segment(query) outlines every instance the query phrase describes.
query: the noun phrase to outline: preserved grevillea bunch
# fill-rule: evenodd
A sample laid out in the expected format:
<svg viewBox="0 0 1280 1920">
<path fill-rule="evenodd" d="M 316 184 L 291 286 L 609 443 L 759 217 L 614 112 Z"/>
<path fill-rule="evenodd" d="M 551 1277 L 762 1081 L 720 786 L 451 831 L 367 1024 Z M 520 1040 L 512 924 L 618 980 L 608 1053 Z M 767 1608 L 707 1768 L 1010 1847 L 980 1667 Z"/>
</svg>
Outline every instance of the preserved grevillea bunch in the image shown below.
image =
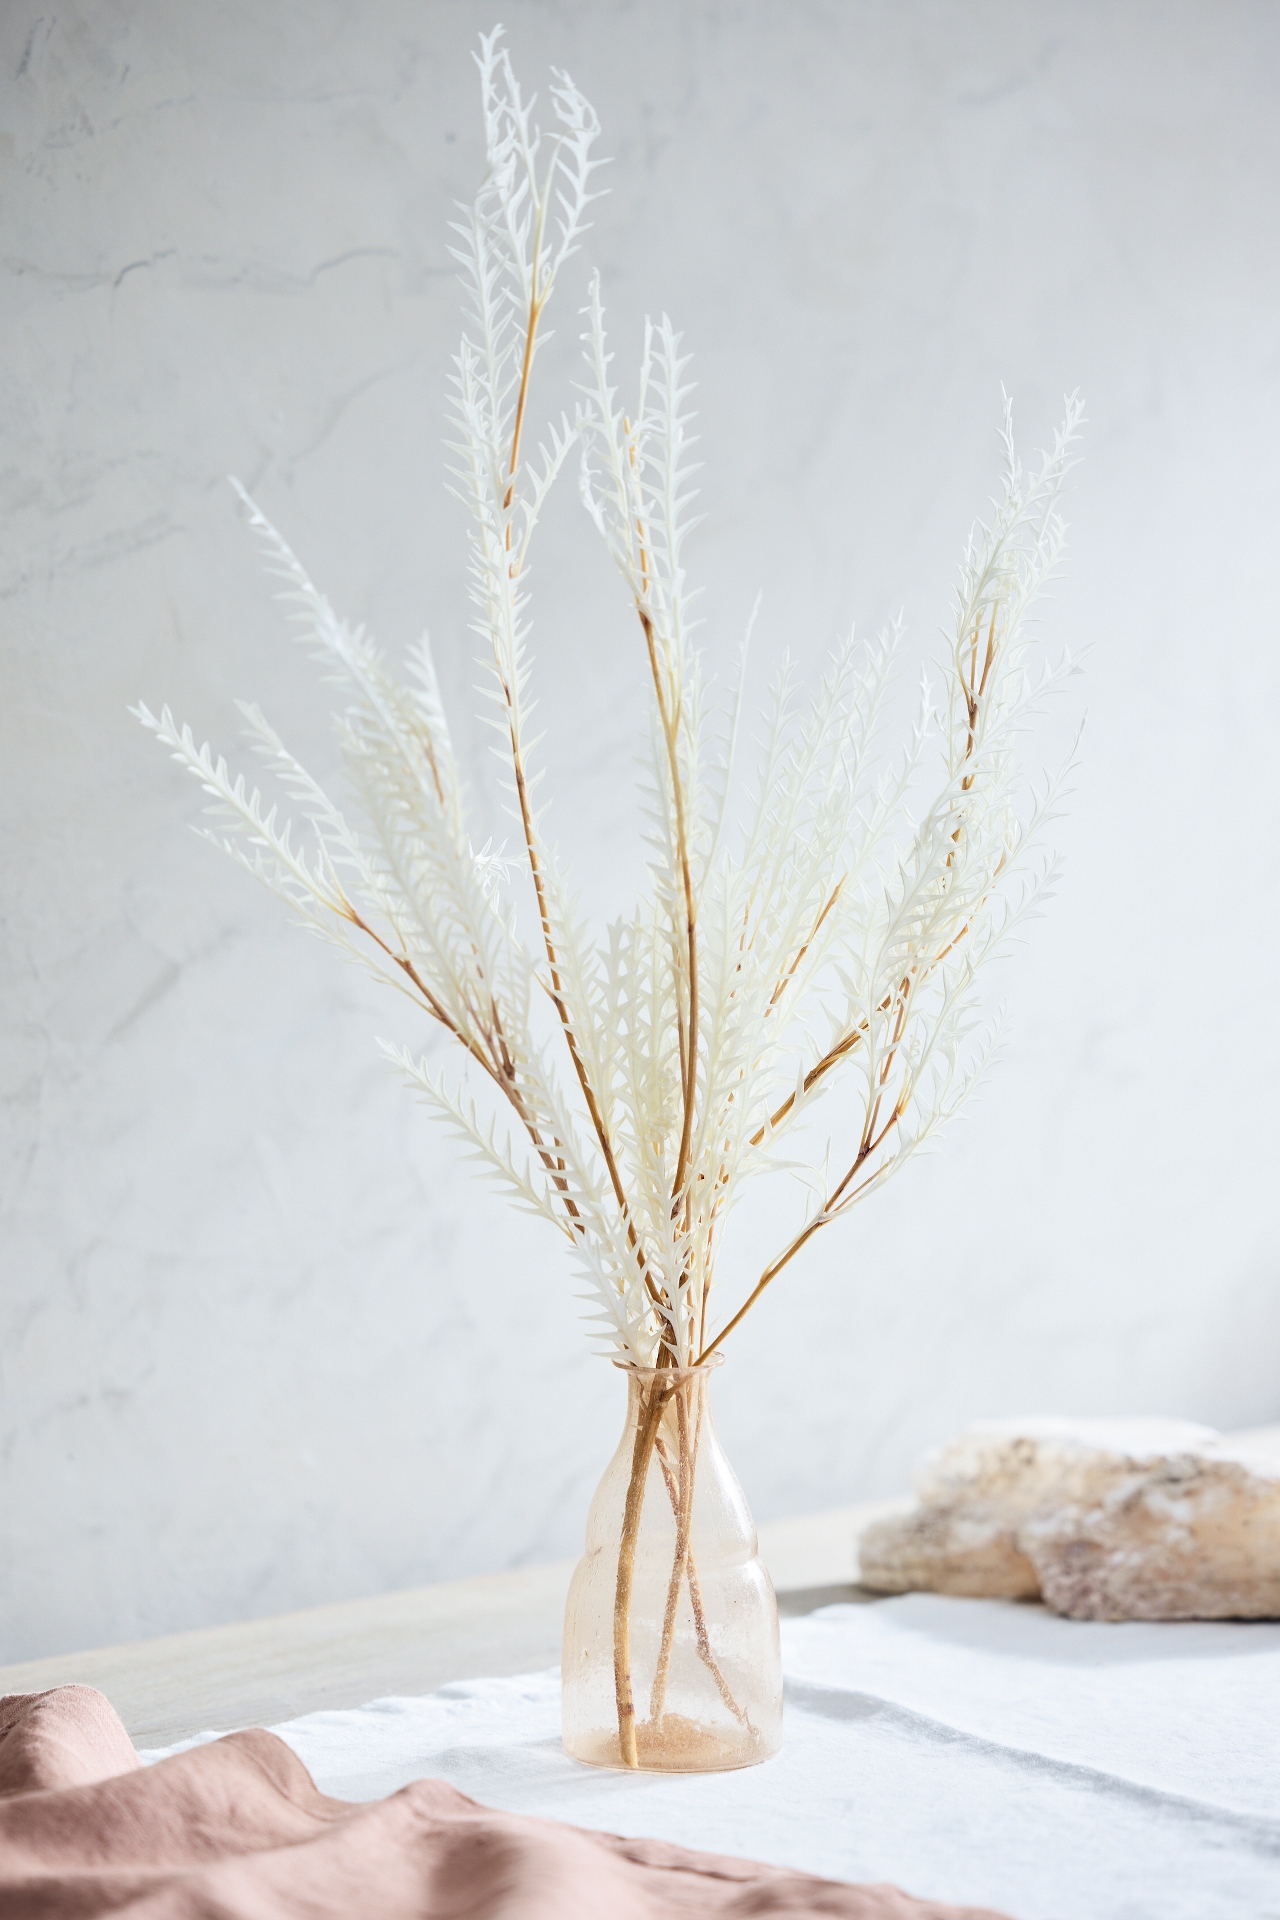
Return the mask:
<svg viewBox="0 0 1280 1920">
<path fill-rule="evenodd" d="M 976 1031 L 976 976 L 1044 891 L 1055 864 L 1035 850 L 1062 792 L 1063 776 L 1032 782 L 1021 752 L 1030 721 L 1073 663 L 1031 657 L 1026 613 L 1063 550 L 1057 498 L 1082 410 L 1073 397 L 1051 451 L 1024 476 L 1005 412 L 1003 478 L 989 522 L 974 529 L 963 557 L 941 690 L 924 687 L 918 722 L 895 751 L 879 744 L 902 629 L 838 648 L 813 697 L 803 700 L 786 665 L 773 680 L 759 762 L 742 804 L 731 805 L 741 677 L 727 714 L 713 712 L 692 640 L 685 556 L 694 521 L 687 361 L 669 321 L 647 326 L 638 386 L 629 405 L 615 391 L 598 278 L 588 287 L 583 395 L 530 455 L 533 373 L 547 309 L 595 198 L 597 116 L 566 73 L 555 77 L 550 133 L 536 127 L 495 29 L 478 52 L 488 163 L 474 206 L 454 231 L 469 306 L 454 377 L 454 485 L 470 508 L 470 588 L 495 722 L 506 744 L 533 934 L 523 938 L 508 893 L 510 860 L 477 853 L 427 643 L 402 684 L 363 631 L 341 621 L 263 514 L 242 496 L 306 638 L 348 697 L 337 721 L 355 806 L 342 811 L 305 771 L 256 707 L 242 707 L 250 735 L 307 826 L 298 831 L 168 712 L 135 711 L 212 796 L 213 838 L 313 928 L 402 992 L 458 1042 L 461 1081 L 392 1046 L 390 1057 L 518 1201 L 558 1230 L 589 1285 L 591 1310 L 610 1352 L 636 1370 L 701 1366 L 806 1244 L 879 1186 L 961 1105 L 990 1055 L 990 1035 Z M 633 911 L 596 939 L 584 926 L 533 799 L 527 566 L 542 506 L 571 454 L 579 461 L 582 498 L 622 577 L 649 677 L 650 881 Z M 775 1167 L 821 1099 L 829 1124 L 805 1129 L 815 1168 L 803 1216 L 716 1325 L 712 1295 L 726 1222 L 745 1181 Z"/>
</svg>

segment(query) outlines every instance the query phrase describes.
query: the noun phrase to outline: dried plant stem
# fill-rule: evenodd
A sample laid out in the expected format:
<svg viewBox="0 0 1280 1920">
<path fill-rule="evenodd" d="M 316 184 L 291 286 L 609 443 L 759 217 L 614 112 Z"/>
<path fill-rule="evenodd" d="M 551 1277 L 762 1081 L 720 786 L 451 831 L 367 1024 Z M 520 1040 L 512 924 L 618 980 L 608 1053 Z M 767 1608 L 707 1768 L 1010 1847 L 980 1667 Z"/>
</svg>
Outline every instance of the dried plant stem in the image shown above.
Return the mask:
<svg viewBox="0 0 1280 1920">
<path fill-rule="evenodd" d="M 675 814 L 676 850 L 684 902 L 687 985 L 687 1023 L 682 1023 L 678 995 L 676 1010 L 683 1090 L 682 1129 L 671 1193 L 673 1218 L 685 1189 L 697 1093 L 699 1006 L 699 983 L 696 908 L 690 860 L 685 790 L 679 763 L 679 703 L 672 713 L 664 691 L 653 622 L 642 605 L 638 610 L 644 635 L 666 748 Z"/>
<path fill-rule="evenodd" d="M 677 1538 L 664 1615 L 662 1640 L 650 1695 L 649 1718 L 656 1729 L 663 1717 L 680 1587 L 687 1582 L 694 1621 L 696 1645 L 724 1703 L 740 1724 L 749 1725 L 749 1718 L 735 1698 L 712 1650 L 691 1542 L 692 1509 L 701 1425 L 701 1405 L 691 1420 L 688 1396 L 699 1396 L 699 1385 L 686 1381 L 668 1387 L 656 1381 L 641 1396 L 619 1544 L 614 1610 L 614 1675 L 620 1758 L 624 1767 L 639 1767 L 637 1728 L 631 1657 L 630 1624 L 636 1549 L 651 1457 L 656 1454 L 676 1522 Z M 664 1412 L 674 1398 L 677 1424 L 677 1457 L 674 1469 L 660 1430 Z"/>
<path fill-rule="evenodd" d="M 859 1172 L 901 1120 L 914 1090 L 914 1082 L 908 1078 L 885 1125 L 873 1134 L 881 1103 L 879 1093 L 869 1113 L 855 1160 L 841 1180 L 824 1201 L 821 1208 L 763 1273 L 745 1302 L 714 1338 L 702 1350 L 695 1364 L 704 1364 L 757 1301 L 768 1286 L 815 1234 L 844 1208 L 853 1203 L 883 1172 L 876 1171 L 861 1185 L 853 1185 Z M 892 1054 L 883 1065 L 879 1079 L 882 1090 Z M 905 1018 L 905 1000 L 900 1021 L 895 1030 L 898 1041 Z"/>
<path fill-rule="evenodd" d="M 535 292 L 530 304 L 526 329 L 525 344 L 512 440 L 511 456 L 508 470 L 509 484 L 504 499 L 504 507 L 509 510 L 514 499 L 516 478 L 519 465 L 519 452 L 528 394 L 536 332 L 541 313 L 541 304 Z M 508 521 L 505 538 L 507 551 L 511 551 L 511 527 Z M 511 573 L 517 570 L 518 563 L 512 563 Z"/>
<path fill-rule="evenodd" d="M 699 1654 L 708 1668 L 724 1703 L 742 1725 L 750 1726 L 749 1714 L 737 1703 L 717 1662 L 712 1651 L 695 1561 L 691 1552 L 688 1565 L 688 1581 L 695 1626 L 696 1642 Z"/>
<path fill-rule="evenodd" d="M 647 1265 L 634 1224 L 609 1132 L 577 1040 L 562 981 L 531 804 L 521 742 L 515 688 L 497 660 L 498 678 L 507 709 L 509 744 L 526 852 L 532 877 L 551 982 L 550 995 L 562 1028 L 573 1066 L 621 1214 L 627 1225 L 628 1243 L 642 1271 Z M 503 506 L 511 507 L 519 465 L 519 452 L 532 365 L 535 336 L 543 305 L 535 288 L 529 306 L 508 473 L 509 483 Z M 645 1285 L 655 1305 L 661 1305 L 664 1298 L 645 1270 Z M 540 241 L 546 203 L 539 211 L 538 236 Z M 508 577 L 514 577 L 519 563 L 508 564 Z M 505 538 L 510 552 L 510 523 Z M 534 249 L 535 275 L 538 252 Z"/>
<path fill-rule="evenodd" d="M 684 1559 L 684 1572 L 688 1584 L 695 1627 L 695 1637 L 698 1654 L 710 1672 L 721 1698 L 740 1724 L 749 1725 L 749 1716 L 738 1704 L 716 1659 L 710 1643 L 695 1556 L 690 1537 Z M 673 1513 L 679 1523 L 680 1503 L 680 1487 L 677 1475 L 672 1469 L 665 1445 L 659 1435 L 656 1441 L 656 1450 Z M 669 1586 L 667 1617 L 664 1621 L 664 1644 L 670 1620 L 672 1634 L 674 1630 L 673 1592 L 678 1597 L 678 1583 Z M 651 1697 L 651 1719 L 660 1717 L 662 1702 L 655 1708 Z M 701 1421 L 699 1416 L 698 1428 L 693 1444 L 696 1457 Z M 691 1519 L 693 1479 L 691 1474 L 689 1498 Z"/>
<path fill-rule="evenodd" d="M 915 1089 L 914 1078 L 908 1076 L 886 1124 L 877 1131 L 885 1084 L 902 1040 L 911 996 L 922 981 L 927 981 L 971 931 L 967 921 L 929 962 L 912 970 L 894 993 L 885 996 L 877 1008 L 879 1014 L 894 1012 L 894 1023 L 887 1051 L 876 1076 L 877 1090 L 867 1116 L 856 1160 L 816 1215 L 767 1268 L 740 1309 L 710 1342 L 702 1345 L 694 1364 L 702 1365 L 746 1315 L 772 1281 L 816 1232 L 859 1196 L 871 1182 L 849 1191 L 852 1180 L 903 1118 Z M 865 1037 L 870 1024 L 865 1020 L 847 1032 L 804 1076 L 803 1087 L 805 1093 Z M 783 1101 L 768 1123 L 752 1137 L 752 1145 L 760 1145 L 769 1127 L 776 1126 L 793 1109 L 797 1096 L 793 1093 Z M 1003 868 L 1003 858 L 996 867 L 993 881 Z M 958 839 L 962 828 L 957 828 L 953 838 Z"/>
<path fill-rule="evenodd" d="M 784 972 L 778 980 L 768 1003 L 770 1010 L 776 1005 L 793 979 L 827 917 L 835 906 L 845 883 L 846 876 L 841 875 L 820 912 L 810 933 L 791 958 Z"/>
<path fill-rule="evenodd" d="M 665 1606 L 662 1636 L 650 1697 L 650 1718 L 656 1729 L 663 1719 L 679 1596 L 685 1577 L 690 1548 L 690 1531 L 697 1448 L 701 1422 L 700 1416 L 690 1425 L 688 1403 L 688 1384 L 677 1390 L 675 1401 L 678 1433 L 676 1486 L 673 1508 L 676 1525 L 676 1543 Z M 666 1462 L 662 1460 L 665 1480 L 670 1470 Z M 659 1437 L 660 1461 L 665 1450 Z"/>
<path fill-rule="evenodd" d="M 650 1459 L 663 1409 L 671 1391 L 655 1384 L 650 1388 L 647 1406 L 642 1396 L 620 1538 L 614 1612 L 614 1671 L 620 1754 L 623 1766 L 638 1767 L 635 1711 L 631 1667 L 630 1620 L 636 1546 Z"/>
<path fill-rule="evenodd" d="M 804 1076 L 803 1089 L 805 1094 L 863 1039 L 869 1025 L 865 1020 L 844 1035 Z M 792 1111 L 796 1103 L 796 1094 L 792 1091 L 751 1138 L 751 1144 L 756 1147 L 762 1144 L 768 1132 L 778 1126 Z"/>
<path fill-rule="evenodd" d="M 409 956 L 395 951 L 361 916 L 338 888 L 341 916 L 370 938 L 397 965 L 417 990 L 431 1014 L 461 1043 L 507 1097 L 517 1113 L 550 1180 L 577 1231 L 583 1231 L 579 1209 L 570 1192 L 562 1164 L 545 1143 L 520 1090 L 513 1063 L 505 1043 L 498 1009 L 493 1007 L 495 1036 L 487 1036 L 495 1058 L 491 1059 L 473 1037 L 464 1033 L 423 981 Z"/>
<path fill-rule="evenodd" d="M 805 1095 L 867 1036 L 870 1023 L 866 1018 L 847 1031 L 804 1075 L 802 1085 Z M 928 980 L 970 933 L 970 922 L 965 922 L 921 971 L 921 979 Z M 751 1137 L 751 1146 L 760 1146 L 769 1130 L 778 1126 L 794 1109 L 797 1096 L 793 1091 L 780 1104 L 765 1123 Z M 816 934 L 840 891 L 838 886 L 815 924 L 811 940 Z M 876 1010 L 878 1014 L 889 1013 L 895 997 L 890 993 L 882 999 Z M 775 1004 L 787 983 L 789 974 L 779 982 L 769 1005 Z M 1002 858 L 995 867 L 993 881 L 999 877 L 1004 865 Z M 792 966 L 791 972 L 807 949 L 803 947 Z M 959 838 L 960 828 L 952 838 Z"/>
</svg>

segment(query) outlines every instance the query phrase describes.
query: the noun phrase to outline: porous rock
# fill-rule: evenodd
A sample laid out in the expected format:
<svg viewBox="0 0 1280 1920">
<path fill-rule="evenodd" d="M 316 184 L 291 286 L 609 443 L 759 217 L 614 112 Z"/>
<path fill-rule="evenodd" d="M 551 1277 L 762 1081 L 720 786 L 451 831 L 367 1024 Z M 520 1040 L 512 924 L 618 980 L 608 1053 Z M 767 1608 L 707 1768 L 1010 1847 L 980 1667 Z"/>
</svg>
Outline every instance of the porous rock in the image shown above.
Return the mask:
<svg viewBox="0 0 1280 1920">
<path fill-rule="evenodd" d="M 871 1525 L 860 1538 L 861 1583 L 880 1592 L 924 1590 L 978 1596 L 1042 1598 L 1060 1614 L 1090 1619 L 1280 1618 L 1280 1427 L 1224 1436 L 1211 1428 L 1177 1420 L 1042 1418 L 981 1423 L 923 1462 L 917 1476 L 918 1508 Z"/>
</svg>

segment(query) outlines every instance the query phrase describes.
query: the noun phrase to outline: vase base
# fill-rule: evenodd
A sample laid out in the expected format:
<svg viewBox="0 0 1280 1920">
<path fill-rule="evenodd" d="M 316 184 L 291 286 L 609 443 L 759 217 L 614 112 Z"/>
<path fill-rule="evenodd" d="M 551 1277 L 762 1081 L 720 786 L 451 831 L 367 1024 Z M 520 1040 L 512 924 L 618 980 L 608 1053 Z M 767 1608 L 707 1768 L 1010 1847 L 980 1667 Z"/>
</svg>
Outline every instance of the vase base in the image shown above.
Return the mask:
<svg viewBox="0 0 1280 1920">
<path fill-rule="evenodd" d="M 761 1763 L 778 1750 L 778 1744 L 750 1725 L 733 1731 L 713 1728 L 679 1715 L 667 1714 L 660 1723 L 642 1722 L 636 1726 L 637 1766 L 624 1768 L 617 1729 L 590 1734 L 565 1747 L 572 1757 L 589 1765 L 616 1770 L 683 1773 L 735 1770 Z"/>
</svg>

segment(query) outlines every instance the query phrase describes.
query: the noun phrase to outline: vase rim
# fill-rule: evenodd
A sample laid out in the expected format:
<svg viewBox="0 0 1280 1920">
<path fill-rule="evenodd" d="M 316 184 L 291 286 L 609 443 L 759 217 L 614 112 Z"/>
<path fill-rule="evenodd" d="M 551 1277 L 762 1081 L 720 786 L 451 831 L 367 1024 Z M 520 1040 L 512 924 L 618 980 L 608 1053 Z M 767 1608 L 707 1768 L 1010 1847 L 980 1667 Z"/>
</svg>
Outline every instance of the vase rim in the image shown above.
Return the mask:
<svg viewBox="0 0 1280 1920">
<path fill-rule="evenodd" d="M 664 1375 L 675 1381 L 706 1375 L 723 1363 L 725 1355 L 720 1350 L 714 1350 L 701 1364 L 682 1367 L 677 1366 L 645 1368 L 623 1358 L 615 1357 L 612 1362 L 615 1367 L 639 1379 L 649 1380 Z"/>
</svg>

